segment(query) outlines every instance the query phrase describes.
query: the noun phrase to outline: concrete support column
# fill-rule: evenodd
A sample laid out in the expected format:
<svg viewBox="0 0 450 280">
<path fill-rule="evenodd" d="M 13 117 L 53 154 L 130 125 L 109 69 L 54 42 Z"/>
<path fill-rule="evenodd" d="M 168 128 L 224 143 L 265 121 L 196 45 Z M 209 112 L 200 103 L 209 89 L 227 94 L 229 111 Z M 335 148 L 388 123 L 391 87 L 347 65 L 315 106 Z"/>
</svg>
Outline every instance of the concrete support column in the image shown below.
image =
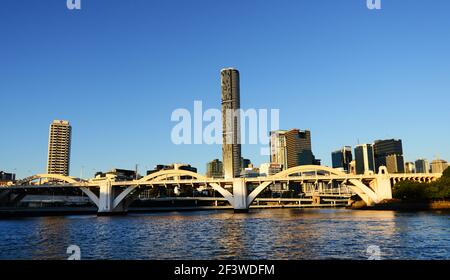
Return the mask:
<svg viewBox="0 0 450 280">
<path fill-rule="evenodd" d="M 99 202 L 98 209 L 98 213 L 96 213 L 100 216 L 107 216 L 111 215 L 124 214 L 125 212 L 122 204 L 117 206 L 116 208 L 114 205 L 114 200 L 115 198 L 114 189 L 112 185 L 111 181 L 107 180 L 100 185 Z"/>
<path fill-rule="evenodd" d="M 246 184 L 245 180 L 240 178 L 237 178 L 233 180 L 233 191 L 234 205 L 233 203 L 235 213 L 247 213 L 249 209 L 247 205 L 248 193 Z"/>
<path fill-rule="evenodd" d="M 375 192 L 379 201 L 392 199 L 392 188 L 391 181 L 388 175 L 377 175 L 376 180 L 376 187 Z"/>
</svg>

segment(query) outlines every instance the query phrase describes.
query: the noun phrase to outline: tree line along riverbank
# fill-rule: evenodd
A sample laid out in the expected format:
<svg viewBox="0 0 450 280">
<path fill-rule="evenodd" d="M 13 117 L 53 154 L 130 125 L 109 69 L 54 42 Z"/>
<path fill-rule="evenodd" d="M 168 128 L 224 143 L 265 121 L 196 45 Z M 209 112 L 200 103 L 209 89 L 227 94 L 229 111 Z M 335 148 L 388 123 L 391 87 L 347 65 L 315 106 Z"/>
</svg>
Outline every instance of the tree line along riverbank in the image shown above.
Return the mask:
<svg viewBox="0 0 450 280">
<path fill-rule="evenodd" d="M 351 208 L 356 209 L 394 210 L 450 210 L 450 167 L 443 172 L 442 178 L 430 183 L 423 183 L 411 181 L 401 181 L 394 185 L 393 190 L 393 199 L 384 201 L 381 203 L 372 207 L 368 207 L 361 201 L 357 201 L 353 202 Z"/>
</svg>

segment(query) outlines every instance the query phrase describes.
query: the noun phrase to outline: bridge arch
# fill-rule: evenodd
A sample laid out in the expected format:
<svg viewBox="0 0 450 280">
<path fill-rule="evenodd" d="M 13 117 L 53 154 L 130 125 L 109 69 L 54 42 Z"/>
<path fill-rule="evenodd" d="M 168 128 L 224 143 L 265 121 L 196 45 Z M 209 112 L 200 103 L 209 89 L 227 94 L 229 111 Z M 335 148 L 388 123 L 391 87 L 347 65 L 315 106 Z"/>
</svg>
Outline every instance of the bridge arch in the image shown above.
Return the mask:
<svg viewBox="0 0 450 280">
<path fill-rule="evenodd" d="M 259 195 L 274 182 L 282 180 L 286 180 L 290 176 L 296 174 L 301 174 L 310 172 L 314 172 L 317 178 L 322 174 L 317 174 L 323 172 L 328 173 L 343 181 L 351 182 L 348 186 L 369 205 L 373 203 L 373 202 L 377 203 L 378 199 L 376 194 L 371 188 L 367 186 L 359 180 L 355 179 L 350 179 L 347 173 L 325 166 L 309 165 L 295 167 L 285 170 L 267 178 L 267 181 L 263 183 L 259 186 L 248 196 L 247 204 L 248 208 L 253 202 L 256 198 Z M 314 174 L 313 176 L 307 176 L 314 178 Z"/>
<path fill-rule="evenodd" d="M 61 181 L 69 184 L 73 184 L 83 182 L 81 179 L 76 178 L 68 176 L 56 174 L 37 174 L 23 179 L 17 182 L 17 185 L 24 185 L 33 181 L 41 179 L 52 179 Z"/>
<path fill-rule="evenodd" d="M 117 196 L 114 200 L 113 208 L 117 207 L 137 188 L 143 185 L 150 185 L 154 182 L 160 182 L 171 178 L 175 180 L 180 180 L 181 177 L 189 177 L 197 180 L 204 181 L 207 185 L 211 186 L 214 190 L 218 192 L 232 205 L 234 204 L 233 196 L 230 192 L 222 187 L 217 183 L 209 182 L 207 177 L 197 173 L 191 171 L 176 169 L 172 169 L 168 170 L 164 170 L 153 173 L 146 176 L 137 181 L 137 184 L 129 187 Z M 187 181 L 190 179 L 182 179 Z"/>
</svg>

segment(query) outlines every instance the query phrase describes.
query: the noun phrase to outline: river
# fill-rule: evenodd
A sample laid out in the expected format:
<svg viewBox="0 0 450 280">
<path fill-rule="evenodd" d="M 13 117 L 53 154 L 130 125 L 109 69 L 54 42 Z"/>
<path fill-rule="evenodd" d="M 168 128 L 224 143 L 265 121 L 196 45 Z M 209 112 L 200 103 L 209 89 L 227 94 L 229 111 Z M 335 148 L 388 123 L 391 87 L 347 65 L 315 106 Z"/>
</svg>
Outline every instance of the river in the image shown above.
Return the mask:
<svg viewBox="0 0 450 280">
<path fill-rule="evenodd" d="M 67 249 L 70 245 L 77 245 L 81 251 L 81 259 L 87 260 L 98 259 L 143 259 L 174 260 L 185 259 L 202 260 L 206 259 L 225 260 L 243 259 L 254 260 L 262 259 L 281 260 L 316 259 L 346 259 L 363 260 L 375 256 L 381 259 L 405 259 L 412 260 L 421 259 L 446 260 L 450 259 L 450 212 L 421 212 L 365 211 L 338 209 L 279 209 L 277 210 L 253 210 L 247 214 L 235 214 L 229 211 L 207 211 L 137 214 L 115 217 L 80 216 L 17 218 L 5 219 L 0 220 L 0 259 L 48 259 L 55 260 L 68 258 Z"/>
</svg>

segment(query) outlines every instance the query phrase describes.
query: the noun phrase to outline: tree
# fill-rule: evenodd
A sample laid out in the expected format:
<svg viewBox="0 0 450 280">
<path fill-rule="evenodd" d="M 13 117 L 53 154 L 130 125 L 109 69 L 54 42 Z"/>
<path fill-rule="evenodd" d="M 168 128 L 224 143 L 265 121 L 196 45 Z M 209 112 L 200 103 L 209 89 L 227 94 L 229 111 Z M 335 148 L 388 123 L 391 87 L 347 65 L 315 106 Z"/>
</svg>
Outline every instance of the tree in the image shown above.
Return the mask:
<svg viewBox="0 0 450 280">
<path fill-rule="evenodd" d="M 442 177 L 445 178 L 450 178 L 450 166 L 445 170 L 444 171 Z"/>
<path fill-rule="evenodd" d="M 401 199 L 407 201 L 417 201 L 426 200 L 428 199 L 427 194 L 427 184 L 424 184 L 411 181 L 403 181 L 396 184 L 393 189 L 393 197 L 399 199 Z"/>
</svg>

